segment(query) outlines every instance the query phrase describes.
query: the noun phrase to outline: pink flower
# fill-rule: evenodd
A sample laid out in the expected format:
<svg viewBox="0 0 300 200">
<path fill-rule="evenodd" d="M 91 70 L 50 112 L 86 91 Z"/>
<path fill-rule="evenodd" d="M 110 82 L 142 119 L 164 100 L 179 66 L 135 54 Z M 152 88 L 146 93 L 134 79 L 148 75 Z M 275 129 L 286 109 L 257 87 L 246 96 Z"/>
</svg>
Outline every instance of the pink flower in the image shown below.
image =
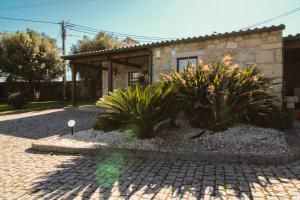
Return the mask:
<svg viewBox="0 0 300 200">
<path fill-rule="evenodd" d="M 208 65 L 204 65 L 202 68 L 203 72 L 208 73 L 210 70 L 210 66 Z"/>
<path fill-rule="evenodd" d="M 230 64 L 232 59 L 230 55 L 228 54 L 224 56 L 223 60 L 224 64 L 229 65 Z"/>
<path fill-rule="evenodd" d="M 239 65 L 238 64 L 234 64 L 232 67 L 233 70 L 235 70 L 239 69 Z"/>
<path fill-rule="evenodd" d="M 203 65 L 204 63 L 205 62 L 201 59 L 198 59 L 198 65 Z"/>
</svg>

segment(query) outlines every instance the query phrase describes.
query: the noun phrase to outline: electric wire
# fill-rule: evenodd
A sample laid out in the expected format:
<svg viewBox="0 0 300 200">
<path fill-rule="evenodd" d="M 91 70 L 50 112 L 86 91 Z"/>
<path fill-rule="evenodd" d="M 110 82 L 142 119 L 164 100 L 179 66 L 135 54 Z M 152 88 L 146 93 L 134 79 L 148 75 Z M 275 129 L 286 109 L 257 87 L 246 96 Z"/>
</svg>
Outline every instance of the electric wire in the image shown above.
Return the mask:
<svg viewBox="0 0 300 200">
<path fill-rule="evenodd" d="M 0 16 L 0 19 L 7 20 L 22 21 L 27 22 L 40 23 L 49 24 L 53 24 L 57 25 L 62 23 L 57 22 L 49 21 L 36 20 L 26 19 L 19 18 L 5 17 L 4 17 Z"/>
<path fill-rule="evenodd" d="M 138 38 L 142 39 L 157 40 L 166 40 L 177 39 L 179 38 L 163 37 L 146 36 L 131 34 L 129 34 L 117 32 L 103 30 L 95 28 L 93 28 L 85 26 L 75 24 L 67 22 L 67 26 L 70 27 L 82 30 L 83 31 L 99 32 L 103 32 L 108 34 L 113 35 L 127 37 Z"/>
<path fill-rule="evenodd" d="M 74 1 L 68 0 L 57 0 L 59 1 L 45 2 L 43 3 L 27 4 L 16 5 L 12 6 L 0 7 L 0 10 L 10 10 L 19 9 L 34 8 L 38 7 L 51 6 L 64 5 L 72 3 L 72 4 L 77 3 L 85 2 L 90 1 L 96 1 L 94 0 L 72 0 Z"/>
<path fill-rule="evenodd" d="M 300 11 L 300 7 L 298 7 L 289 11 L 275 16 L 268 19 L 266 19 L 257 23 L 253 24 L 242 29 L 242 30 L 249 29 L 256 27 L 263 24 L 268 23 L 281 18 L 294 13 Z"/>
</svg>

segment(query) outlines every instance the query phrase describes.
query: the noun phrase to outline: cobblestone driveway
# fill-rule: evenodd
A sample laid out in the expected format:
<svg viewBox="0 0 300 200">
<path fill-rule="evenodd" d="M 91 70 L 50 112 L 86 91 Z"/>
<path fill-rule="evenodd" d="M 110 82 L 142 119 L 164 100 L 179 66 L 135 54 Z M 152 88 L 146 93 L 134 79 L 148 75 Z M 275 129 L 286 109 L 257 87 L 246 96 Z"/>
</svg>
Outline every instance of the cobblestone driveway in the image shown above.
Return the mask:
<svg viewBox="0 0 300 200">
<path fill-rule="evenodd" d="M 78 156 L 42 154 L 28 150 L 33 139 L 43 137 L 53 133 L 63 134 L 69 130 L 65 128 L 65 119 L 71 117 L 78 120 L 78 129 L 83 129 L 90 126 L 91 121 L 96 115 L 96 111 L 72 110 L 52 110 L 32 113 L 30 117 L 26 117 L 26 114 L 21 114 L 22 118 L 16 119 L 21 115 L 14 115 L 7 117 L 0 117 L 0 199 L 120 199 L 197 199 L 201 198 L 208 199 L 300 199 L 300 161 L 282 165 L 266 166 L 250 165 L 224 164 L 167 160 L 139 159 L 125 158 L 118 154 L 113 154 L 109 156 Z M 41 123 L 47 126 L 41 128 Z M 78 118 L 79 113 L 83 118 Z"/>
</svg>

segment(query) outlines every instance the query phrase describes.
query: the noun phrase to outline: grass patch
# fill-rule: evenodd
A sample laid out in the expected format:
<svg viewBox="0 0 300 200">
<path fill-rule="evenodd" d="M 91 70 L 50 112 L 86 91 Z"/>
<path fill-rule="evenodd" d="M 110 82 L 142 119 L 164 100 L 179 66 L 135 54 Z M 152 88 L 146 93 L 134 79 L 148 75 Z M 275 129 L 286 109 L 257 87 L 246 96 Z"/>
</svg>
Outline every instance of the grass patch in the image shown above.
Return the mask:
<svg viewBox="0 0 300 200">
<path fill-rule="evenodd" d="M 19 111 L 29 109 L 29 110 L 34 109 L 46 109 L 56 107 L 61 107 L 65 106 L 69 104 L 69 102 L 65 101 L 42 101 L 38 102 L 28 102 L 24 107 L 24 108 L 17 110 Z M 11 106 L 6 103 L 2 102 L 0 104 L 0 114 L 12 111 L 18 111 L 15 109 Z"/>
<path fill-rule="evenodd" d="M 0 113 L 10 111 L 15 109 L 11 106 L 5 103 L 0 103 Z"/>
</svg>

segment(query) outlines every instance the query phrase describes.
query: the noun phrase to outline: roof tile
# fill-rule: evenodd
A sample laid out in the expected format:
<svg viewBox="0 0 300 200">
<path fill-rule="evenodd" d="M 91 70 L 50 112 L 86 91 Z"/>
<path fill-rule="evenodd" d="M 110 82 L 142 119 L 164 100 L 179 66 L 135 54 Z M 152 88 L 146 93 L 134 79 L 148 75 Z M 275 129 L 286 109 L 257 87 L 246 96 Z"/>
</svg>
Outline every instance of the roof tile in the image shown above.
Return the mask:
<svg viewBox="0 0 300 200">
<path fill-rule="evenodd" d="M 281 24 L 282 25 L 266 27 L 251 29 L 236 31 L 222 33 L 209 35 L 195 37 L 191 37 L 179 39 L 171 40 L 167 40 L 156 42 L 141 44 L 131 46 L 127 46 L 118 48 L 109 49 L 86 52 L 85 52 L 63 56 L 62 58 L 69 60 L 73 58 L 80 57 L 98 55 L 113 53 L 117 53 L 126 51 L 143 49 L 145 48 L 161 46 L 174 44 L 186 42 L 191 42 L 200 41 L 219 38 L 235 36 L 255 33 L 266 32 L 277 30 L 283 30 L 285 27 L 285 25 Z M 298 33 L 297 38 L 298 34 L 300 39 L 300 36 Z"/>
</svg>

